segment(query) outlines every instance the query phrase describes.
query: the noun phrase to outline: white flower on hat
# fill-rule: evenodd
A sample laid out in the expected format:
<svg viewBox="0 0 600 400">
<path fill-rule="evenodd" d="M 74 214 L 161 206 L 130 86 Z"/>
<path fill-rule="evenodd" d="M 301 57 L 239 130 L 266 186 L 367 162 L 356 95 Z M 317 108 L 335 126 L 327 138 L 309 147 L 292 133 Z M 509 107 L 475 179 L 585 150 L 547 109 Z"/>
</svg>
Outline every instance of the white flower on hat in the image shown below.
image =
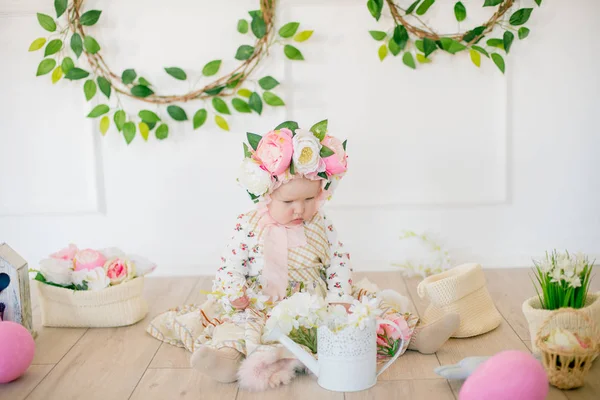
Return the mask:
<svg viewBox="0 0 600 400">
<path fill-rule="evenodd" d="M 248 190 L 252 194 L 256 196 L 260 196 L 267 192 L 271 185 L 271 177 L 270 173 L 261 168 L 257 162 L 250 158 L 245 158 L 241 165 L 240 170 L 239 168 L 238 182 Z"/>
<path fill-rule="evenodd" d="M 320 153 L 322 146 L 319 139 L 311 132 L 303 129 L 296 129 L 296 134 L 293 139 L 293 159 L 295 171 L 298 173 L 305 174 L 316 173 L 325 171 L 326 166 L 320 155 Z"/>
</svg>

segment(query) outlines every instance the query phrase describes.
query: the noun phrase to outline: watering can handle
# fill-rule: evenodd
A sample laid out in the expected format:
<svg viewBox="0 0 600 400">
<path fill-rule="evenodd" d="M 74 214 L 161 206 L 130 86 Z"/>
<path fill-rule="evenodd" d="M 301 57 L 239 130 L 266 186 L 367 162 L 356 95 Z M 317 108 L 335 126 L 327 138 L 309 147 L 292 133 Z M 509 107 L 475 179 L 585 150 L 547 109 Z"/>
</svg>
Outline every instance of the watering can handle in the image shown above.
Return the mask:
<svg viewBox="0 0 600 400">
<path fill-rule="evenodd" d="M 382 373 L 397 360 L 401 353 L 401 351 L 404 346 L 404 340 L 401 336 L 400 339 L 401 343 L 393 357 L 385 363 L 381 369 L 377 372 L 377 377 Z M 393 322 L 389 320 L 379 320 L 377 323 L 377 328 L 381 325 L 390 325 L 395 328 L 398 332 L 402 332 L 399 326 Z"/>
</svg>

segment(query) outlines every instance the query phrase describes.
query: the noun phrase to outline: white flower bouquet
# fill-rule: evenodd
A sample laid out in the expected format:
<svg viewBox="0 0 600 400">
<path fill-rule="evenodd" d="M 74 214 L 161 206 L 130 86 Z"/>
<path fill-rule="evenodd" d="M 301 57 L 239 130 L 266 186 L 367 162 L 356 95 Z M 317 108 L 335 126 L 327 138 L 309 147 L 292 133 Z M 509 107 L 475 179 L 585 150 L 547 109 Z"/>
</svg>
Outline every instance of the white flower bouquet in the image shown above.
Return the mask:
<svg viewBox="0 0 600 400">
<path fill-rule="evenodd" d="M 382 311 L 379 307 L 380 299 L 363 297 L 362 301 L 355 300 L 347 312 L 345 306 L 328 304 L 322 297 L 303 292 L 299 292 L 278 303 L 272 310 L 265 326 L 263 340 L 267 341 L 272 331 L 277 328 L 295 342 L 308 348 L 313 354 L 317 354 L 317 328 L 322 325 L 327 325 L 333 333 L 350 326 L 357 327 L 362 330 L 369 319 L 381 315 Z"/>
<path fill-rule="evenodd" d="M 85 249 L 81 250 L 72 244 L 66 248 L 55 253 L 40 262 L 38 270 L 30 270 L 36 273 L 34 279 L 38 287 L 42 316 L 43 326 L 66 327 L 109 327 L 130 325 L 144 318 L 147 313 L 147 305 L 142 295 L 145 275 L 155 270 L 156 265 L 142 257 L 134 255 L 129 255 L 115 248 L 101 250 Z"/>
<path fill-rule="evenodd" d="M 262 294 L 262 285 L 260 276 L 254 277 L 250 279 L 242 281 L 232 281 L 224 280 L 218 276 L 215 280 L 211 291 L 201 291 L 201 293 L 206 294 L 208 298 L 214 300 L 222 307 L 222 311 L 228 316 L 232 316 L 237 312 L 236 308 L 232 305 L 231 300 L 247 296 L 249 303 L 249 307 L 259 311 L 268 312 L 273 306 L 272 302 L 268 296 Z"/>
<path fill-rule="evenodd" d="M 549 310 L 555 310 L 561 308 L 568 307 L 577 309 L 584 308 L 589 288 L 593 263 L 590 263 L 587 257 L 581 253 L 573 256 L 567 252 L 563 253 L 558 253 L 554 251 L 543 260 L 534 262 L 535 266 L 535 275 L 539 288 L 535 286 L 542 308 Z"/>
</svg>

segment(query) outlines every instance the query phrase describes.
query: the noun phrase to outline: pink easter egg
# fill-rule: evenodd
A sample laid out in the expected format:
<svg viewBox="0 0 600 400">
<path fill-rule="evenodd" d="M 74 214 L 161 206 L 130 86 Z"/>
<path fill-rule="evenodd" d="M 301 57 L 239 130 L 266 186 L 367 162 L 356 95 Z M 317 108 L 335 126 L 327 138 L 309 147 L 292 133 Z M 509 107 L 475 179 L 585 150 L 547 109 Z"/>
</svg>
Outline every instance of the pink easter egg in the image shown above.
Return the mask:
<svg viewBox="0 0 600 400">
<path fill-rule="evenodd" d="M 548 394 L 549 386 L 547 375 L 541 363 L 531 354 L 519 351 L 504 351 L 493 356 L 477 368 L 465 381 L 459 393 L 459 400 L 502 400 L 506 399 L 517 400 L 544 400 Z"/>
<path fill-rule="evenodd" d="M 33 359 L 35 351 L 35 342 L 28 330 L 21 325 L 10 321 L 0 322 L 0 383 L 8 383 L 20 377 L 29 367 Z"/>
</svg>

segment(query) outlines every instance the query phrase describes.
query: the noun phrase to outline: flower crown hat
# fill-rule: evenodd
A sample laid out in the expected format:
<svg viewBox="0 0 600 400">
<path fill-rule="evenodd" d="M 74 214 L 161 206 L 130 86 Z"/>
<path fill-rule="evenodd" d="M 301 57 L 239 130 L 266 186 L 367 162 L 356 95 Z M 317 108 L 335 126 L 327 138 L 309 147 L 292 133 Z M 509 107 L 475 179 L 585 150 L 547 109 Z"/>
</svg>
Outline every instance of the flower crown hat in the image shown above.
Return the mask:
<svg viewBox="0 0 600 400">
<path fill-rule="evenodd" d="M 327 134 L 328 121 L 324 120 L 315 124 L 308 130 L 300 129 L 297 123 L 293 121 L 286 121 L 271 131 L 262 136 L 252 133 L 247 133 L 248 144 L 244 143 L 244 153 L 245 157 L 240 168 L 237 180 L 246 190 L 254 202 L 265 205 L 270 202 L 270 194 L 284 183 L 300 177 L 313 180 L 322 180 L 322 187 L 321 204 L 330 198 L 340 179 L 346 174 L 347 168 L 346 141 L 342 142 L 337 138 Z"/>
</svg>

